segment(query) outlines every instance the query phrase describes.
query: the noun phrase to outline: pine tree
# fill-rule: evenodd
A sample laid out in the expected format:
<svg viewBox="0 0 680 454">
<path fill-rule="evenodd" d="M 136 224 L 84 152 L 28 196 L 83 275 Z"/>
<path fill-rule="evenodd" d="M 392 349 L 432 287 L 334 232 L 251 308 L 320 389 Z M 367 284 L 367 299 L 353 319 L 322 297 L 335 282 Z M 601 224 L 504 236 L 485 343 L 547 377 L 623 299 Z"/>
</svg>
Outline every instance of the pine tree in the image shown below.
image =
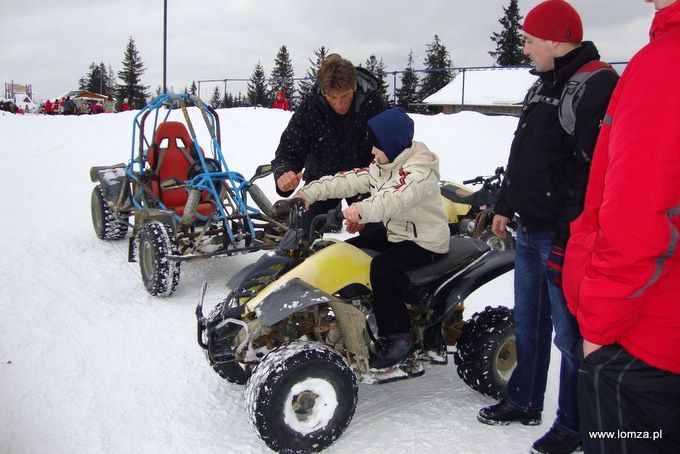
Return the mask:
<svg viewBox="0 0 680 454">
<path fill-rule="evenodd" d="M 162 86 L 160 85 L 158 85 L 155 93 L 157 97 L 161 95 L 163 91 L 162 90 Z"/>
<path fill-rule="evenodd" d="M 271 99 L 273 99 L 276 93 L 280 90 L 284 91 L 291 105 L 295 104 L 296 96 L 295 97 L 294 79 L 294 72 L 292 63 L 287 49 L 284 44 L 279 50 L 275 59 L 274 67 L 271 73 L 270 80 L 271 91 L 270 94 Z"/>
<path fill-rule="evenodd" d="M 79 80 L 79 89 L 86 90 L 102 94 L 107 96 L 113 92 L 111 88 L 113 84 L 108 75 L 105 64 L 103 62 L 98 65 L 92 62 L 89 67 L 88 73 Z"/>
<path fill-rule="evenodd" d="M 452 80 L 451 68 L 452 62 L 447 49 L 441 42 L 437 34 L 435 34 L 433 42 L 427 46 L 426 54 L 424 62 L 426 73 L 425 77 L 422 79 L 418 96 L 421 101 L 445 86 Z"/>
<path fill-rule="evenodd" d="M 93 77 L 96 77 L 95 71 L 97 67 L 93 61 L 89 67 L 88 72 L 84 76 L 79 79 L 78 88 L 80 90 L 89 90 L 90 82 Z"/>
<path fill-rule="evenodd" d="M 116 92 L 116 103 L 118 110 L 124 99 L 127 98 L 130 104 L 133 109 L 140 109 L 146 105 L 147 91 L 149 87 L 141 84 L 141 77 L 146 69 L 136 48 L 134 38 L 130 37 L 124 54 L 123 69 L 118 72 L 118 76 L 122 83 L 117 85 Z"/>
<path fill-rule="evenodd" d="M 317 73 L 321 65 L 325 59 L 329 51 L 322 45 L 320 48 L 314 51 L 317 60 L 308 59 L 312 66 L 307 71 L 305 80 L 298 81 L 298 92 L 300 99 L 304 99 L 313 89 L 316 83 Z"/>
<path fill-rule="evenodd" d="M 260 105 L 263 106 L 270 106 L 273 102 L 270 97 L 265 72 L 260 62 L 259 61 L 254 70 L 248 83 L 248 88 L 247 95 L 251 105 L 256 106 Z"/>
<path fill-rule="evenodd" d="M 398 100 L 397 105 L 408 111 L 416 111 L 411 107 L 409 105 L 418 101 L 417 92 L 419 81 L 418 76 L 413 67 L 413 51 L 411 50 L 408 56 L 407 66 L 401 76 L 401 87 L 396 92 Z"/>
<path fill-rule="evenodd" d="M 386 103 L 389 101 L 389 96 L 387 92 L 387 84 L 385 80 L 386 75 L 385 70 L 385 66 L 382 57 L 379 61 L 375 55 L 371 55 L 366 62 L 366 69 L 378 78 L 379 82 L 377 91 L 379 92 Z"/>
<path fill-rule="evenodd" d="M 197 93 L 197 86 L 195 81 L 192 81 L 192 83 L 189 89 L 189 94 L 190 94 L 195 96 Z"/>
<path fill-rule="evenodd" d="M 496 45 L 496 50 L 488 52 L 496 61 L 499 66 L 511 66 L 529 63 L 528 58 L 523 54 L 524 39 L 521 33 L 521 23 L 522 17 L 519 13 L 518 3 L 517 0 L 510 0 L 510 4 L 507 8 L 503 7 L 504 15 L 499 21 L 503 28 L 500 33 L 493 32 L 490 38 Z"/>
<path fill-rule="evenodd" d="M 220 91 L 218 86 L 215 86 L 215 88 L 213 92 L 213 94 L 209 102 L 213 109 L 216 109 L 222 107 L 221 96 Z"/>
<path fill-rule="evenodd" d="M 230 108 L 234 107 L 234 98 L 232 94 L 230 93 L 226 93 L 225 91 L 222 101 L 222 107 L 225 108 Z"/>
</svg>

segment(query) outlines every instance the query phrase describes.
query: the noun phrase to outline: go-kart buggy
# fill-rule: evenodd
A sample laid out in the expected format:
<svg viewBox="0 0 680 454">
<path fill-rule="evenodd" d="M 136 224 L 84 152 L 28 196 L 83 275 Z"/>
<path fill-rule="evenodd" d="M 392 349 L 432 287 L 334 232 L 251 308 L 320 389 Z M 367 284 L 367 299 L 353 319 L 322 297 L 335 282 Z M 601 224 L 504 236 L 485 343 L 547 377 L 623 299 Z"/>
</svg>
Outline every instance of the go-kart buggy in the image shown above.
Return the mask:
<svg viewBox="0 0 680 454">
<path fill-rule="evenodd" d="M 372 297 L 369 271 L 373 253 L 333 239 L 322 238 L 323 232 L 336 230 L 342 221 L 340 209 L 313 218 L 309 233 L 298 228 L 303 208 L 301 199 L 276 202 L 275 207 L 288 209 L 290 227 L 276 249 L 259 258 L 225 299 L 218 304 L 206 318 L 203 314 L 205 283 L 196 309 L 198 342 L 214 370 L 229 382 L 244 384 L 247 412 L 261 439 L 276 452 L 315 452 L 324 449 L 343 433 L 356 409 L 358 383 L 383 383 L 423 375 L 425 364 L 447 364 L 448 346 L 459 345 L 455 358 L 459 373 L 470 386 L 494 397 L 500 396 L 515 365 L 514 328 L 509 308 L 488 308 L 463 325 L 464 299 L 477 288 L 514 267 L 514 250 L 492 251 L 483 240 L 451 236 L 450 253 L 436 262 L 408 273 L 410 282 L 406 297 L 418 351 L 402 363 L 386 369 L 376 370 L 369 366 L 369 345 L 378 335 L 372 310 Z"/>
<path fill-rule="evenodd" d="M 501 178 L 505 172 L 503 166 L 497 168 L 492 176 L 478 176 L 472 179 L 465 180 L 460 184 L 450 181 L 441 181 L 440 186 L 445 211 L 449 218 L 451 233 L 483 239 L 493 250 L 515 249 L 515 236 L 517 226 L 516 219 L 511 219 L 507 226 L 505 239 L 493 234 L 491 229 L 494 212 L 494 207 L 501 185 Z M 473 185 L 482 184 L 481 188 L 476 191 L 470 191 L 465 185 Z"/>
<path fill-rule="evenodd" d="M 220 125 L 217 113 L 199 98 L 189 94 L 163 94 L 154 99 L 134 117 L 131 156 L 128 164 L 92 167 L 90 172 L 91 180 L 96 183 L 91 196 L 92 221 L 96 235 L 103 240 L 121 240 L 132 226 L 132 234 L 129 240 L 129 261 L 139 260 L 142 279 L 150 295 L 169 296 L 174 292 L 179 282 L 181 261 L 245 253 L 274 247 L 287 227 L 272 216 L 271 205 L 253 181 L 271 173 L 270 166 L 260 166 L 251 180 L 244 178 L 240 173 L 229 170 L 220 146 Z M 209 134 L 211 156 L 207 157 L 199 141 L 189 114 L 189 107 L 198 109 Z M 185 122 L 169 120 L 170 114 L 180 110 Z M 250 206 L 247 199 L 248 194 L 260 209 Z"/>
</svg>

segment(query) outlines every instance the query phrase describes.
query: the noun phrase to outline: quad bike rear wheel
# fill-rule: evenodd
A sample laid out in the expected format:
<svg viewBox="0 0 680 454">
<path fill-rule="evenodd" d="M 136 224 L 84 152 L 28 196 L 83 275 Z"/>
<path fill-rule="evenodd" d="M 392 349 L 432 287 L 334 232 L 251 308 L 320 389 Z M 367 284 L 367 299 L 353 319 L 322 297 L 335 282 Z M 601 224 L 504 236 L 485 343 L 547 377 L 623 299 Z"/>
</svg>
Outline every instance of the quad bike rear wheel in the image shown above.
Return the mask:
<svg viewBox="0 0 680 454">
<path fill-rule="evenodd" d="M 496 398 L 500 398 L 506 394 L 508 381 L 517 363 L 517 357 L 515 343 L 515 327 L 511 308 L 501 306 L 494 308 L 488 306 L 480 313 L 475 313 L 464 325 L 454 358 L 458 374 L 466 384 L 485 395 Z"/>
<path fill-rule="evenodd" d="M 105 201 L 102 190 L 101 185 L 97 185 L 93 189 L 91 197 L 91 214 L 93 227 L 98 238 L 105 240 L 119 240 L 125 237 L 128 231 L 128 224 L 122 221 L 116 220 L 111 210 Z"/>
<path fill-rule="evenodd" d="M 146 289 L 151 295 L 164 297 L 169 296 L 174 292 L 179 282 L 180 270 L 180 262 L 168 260 L 168 255 L 179 254 L 171 228 L 167 225 L 156 221 L 150 221 L 143 226 L 139 234 L 139 247 L 138 251 L 141 275 Z"/>
<path fill-rule="evenodd" d="M 257 367 L 246 385 L 246 404 L 249 415 L 261 439 L 272 449 L 278 452 L 297 453 L 319 452 L 332 444 L 345 430 L 352 418 L 356 407 L 358 390 L 356 376 L 342 356 L 336 351 L 326 345 L 304 341 L 296 341 L 281 346 L 269 353 Z"/>
</svg>

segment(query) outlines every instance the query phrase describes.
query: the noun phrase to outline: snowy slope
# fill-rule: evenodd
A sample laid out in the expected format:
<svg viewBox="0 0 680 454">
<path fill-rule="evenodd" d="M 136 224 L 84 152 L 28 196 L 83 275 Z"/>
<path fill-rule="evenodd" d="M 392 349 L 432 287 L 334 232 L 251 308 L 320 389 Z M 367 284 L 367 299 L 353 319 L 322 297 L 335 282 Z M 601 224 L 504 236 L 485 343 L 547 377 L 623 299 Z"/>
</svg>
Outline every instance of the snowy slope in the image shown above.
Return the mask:
<svg viewBox="0 0 680 454">
<path fill-rule="evenodd" d="M 134 112 L 78 117 L 57 117 L 0 115 L 0 143 L 4 170 L 0 185 L 3 213 L 0 232 L 4 245 L 0 265 L 0 453 L 22 454 L 123 453 L 270 453 L 247 422 L 242 387 L 224 382 L 207 364 L 196 342 L 194 310 L 202 280 L 208 281 L 207 310 L 226 294 L 226 283 L 232 275 L 255 259 L 257 254 L 184 263 L 178 292 L 164 300 L 147 295 L 136 263 L 127 263 L 127 241 L 103 242 L 94 237 L 90 219 L 90 166 L 128 161 Z M 370 453 L 422 451 L 430 453 L 527 452 L 531 443 L 548 429 L 555 411 L 556 374 L 552 370 L 543 426 L 489 427 L 476 422 L 477 409 L 493 401 L 467 388 L 451 366 L 430 366 L 422 378 L 382 385 L 361 385 L 357 411 L 348 429 L 327 453 Z M 458 180 L 489 173 L 505 163 L 516 119 L 505 117 L 486 117 L 470 112 L 455 115 L 415 116 L 416 136 L 441 156 L 443 177 Z M 221 109 L 223 148 L 232 169 L 250 175 L 258 164 L 269 161 L 291 113 L 266 109 Z M 487 305 L 512 305 L 512 272 L 481 289 L 469 301 L 467 315 Z M 267 193 L 273 194 L 272 179 Z"/>
</svg>

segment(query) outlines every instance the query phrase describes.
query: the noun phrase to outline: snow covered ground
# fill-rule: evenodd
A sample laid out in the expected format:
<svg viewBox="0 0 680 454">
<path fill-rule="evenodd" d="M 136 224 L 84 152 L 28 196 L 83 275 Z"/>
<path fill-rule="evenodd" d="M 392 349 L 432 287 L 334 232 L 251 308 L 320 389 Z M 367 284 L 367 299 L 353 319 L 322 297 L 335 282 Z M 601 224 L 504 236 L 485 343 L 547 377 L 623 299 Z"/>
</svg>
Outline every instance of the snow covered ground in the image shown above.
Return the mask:
<svg viewBox="0 0 680 454">
<path fill-rule="evenodd" d="M 255 259 L 258 254 L 184 263 L 179 288 L 172 297 L 163 299 L 148 296 L 140 278 L 138 264 L 127 262 L 127 241 L 104 242 L 95 238 L 90 219 L 90 167 L 129 160 L 133 112 L 77 117 L 12 116 L 0 114 L 0 147 L 4 169 L 0 184 L 2 215 L 0 234 L 4 246 L 0 258 L 0 454 L 143 453 L 271 453 L 250 427 L 243 404 L 243 387 L 225 382 L 209 367 L 197 343 L 194 310 L 202 281 L 209 282 L 205 311 L 226 295 L 228 278 Z M 557 370 L 551 370 L 543 424 L 535 427 L 516 426 L 492 427 L 476 422 L 478 408 L 494 402 L 465 386 L 452 365 L 429 367 L 421 378 L 381 385 L 361 385 L 356 413 L 347 430 L 326 453 L 385 453 L 418 451 L 432 453 L 522 453 L 551 426 L 556 407 Z M 505 163 L 517 119 L 508 117 L 487 117 L 470 112 L 455 115 L 415 116 L 416 136 L 441 156 L 443 178 L 459 180 L 490 173 Z M 222 145 L 231 169 L 250 175 L 258 164 L 270 161 L 290 113 L 277 110 L 244 108 L 219 111 L 222 123 Z M 487 305 L 512 305 L 512 272 L 478 290 L 468 301 L 467 316 Z M 268 178 L 268 193 L 273 195 L 273 181 Z"/>
</svg>

